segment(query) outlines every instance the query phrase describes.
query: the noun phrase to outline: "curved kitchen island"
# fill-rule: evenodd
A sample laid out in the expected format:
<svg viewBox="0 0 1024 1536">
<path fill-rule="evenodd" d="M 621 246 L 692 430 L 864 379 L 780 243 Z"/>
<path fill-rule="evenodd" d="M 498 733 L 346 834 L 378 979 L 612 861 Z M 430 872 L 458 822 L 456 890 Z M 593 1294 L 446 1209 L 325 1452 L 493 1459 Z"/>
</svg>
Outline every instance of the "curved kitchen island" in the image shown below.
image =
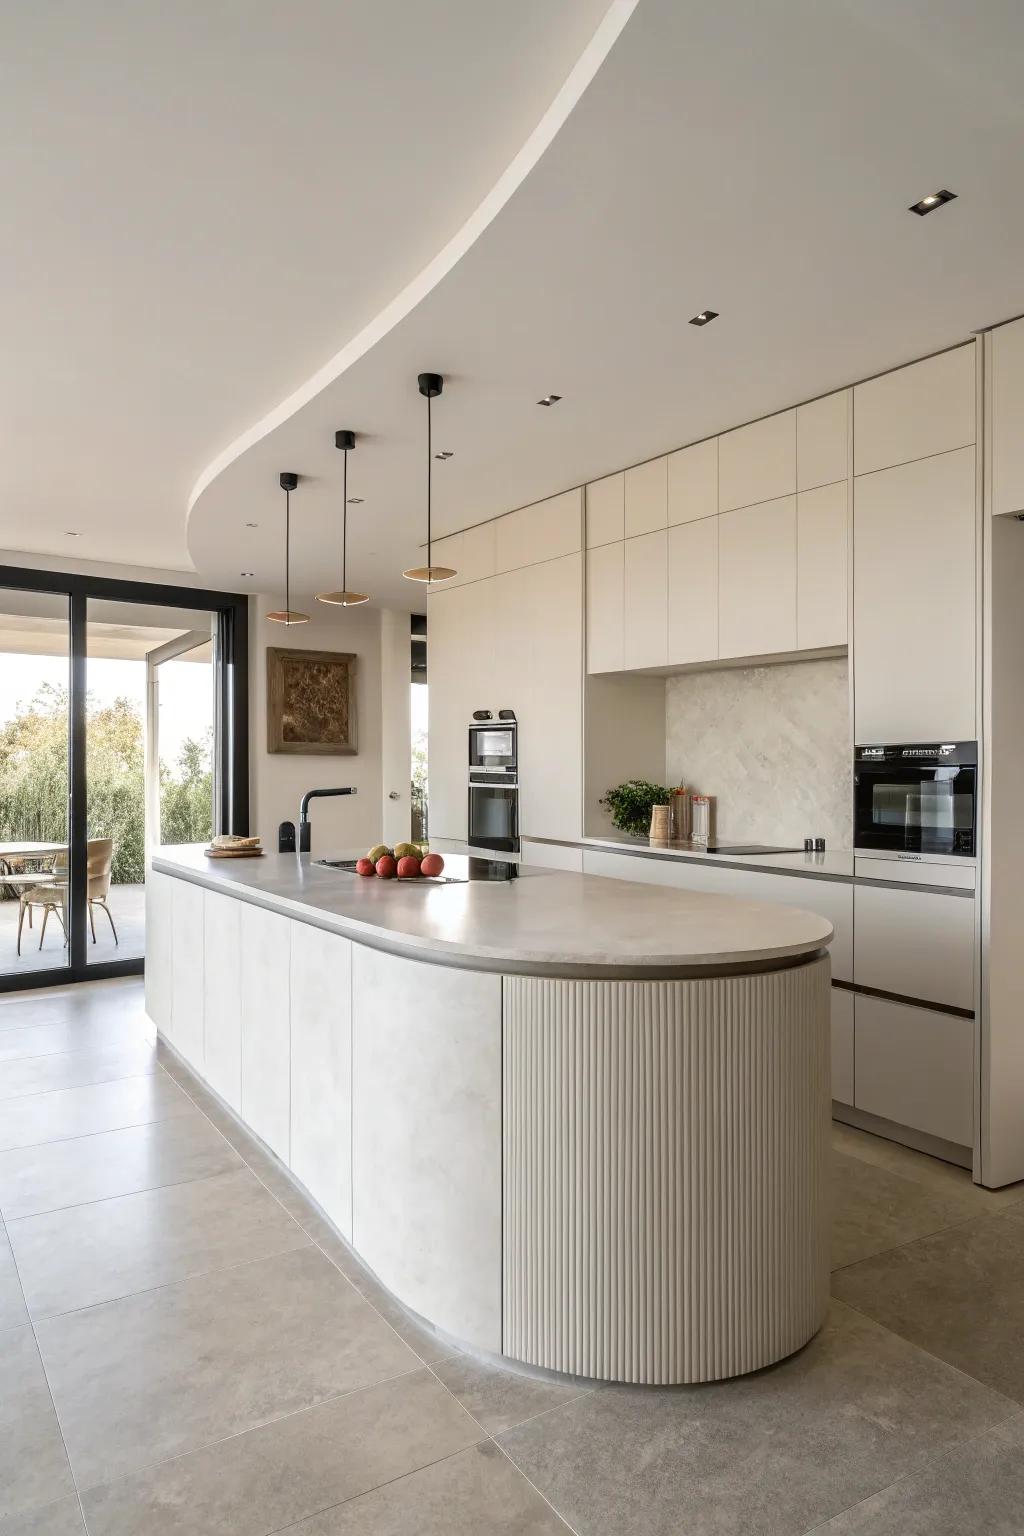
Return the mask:
<svg viewBox="0 0 1024 1536">
<path fill-rule="evenodd" d="M 798 1349 L 821 1325 L 828 1296 L 829 924 L 806 912 L 601 878 L 524 870 L 517 879 L 437 886 L 359 878 L 291 854 L 212 862 L 198 848 L 161 849 L 147 885 L 147 1009 L 165 1041 L 291 1171 L 354 1250 L 407 1308 L 462 1346 L 524 1366 L 619 1382 L 662 1384 L 715 1380 L 760 1368 Z"/>
</svg>

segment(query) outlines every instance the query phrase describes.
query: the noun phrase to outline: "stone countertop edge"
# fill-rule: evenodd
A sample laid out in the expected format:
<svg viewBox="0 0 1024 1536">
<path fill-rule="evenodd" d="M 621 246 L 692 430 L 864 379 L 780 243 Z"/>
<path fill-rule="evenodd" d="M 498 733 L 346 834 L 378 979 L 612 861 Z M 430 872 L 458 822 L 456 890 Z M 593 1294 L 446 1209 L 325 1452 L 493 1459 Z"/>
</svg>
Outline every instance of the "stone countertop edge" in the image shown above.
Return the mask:
<svg viewBox="0 0 1024 1536">
<path fill-rule="evenodd" d="M 827 920 L 800 909 L 579 874 L 528 869 L 518 881 L 425 887 L 404 883 L 363 880 L 313 863 L 308 855 L 266 853 L 261 859 L 210 861 L 199 845 L 165 849 L 151 859 L 151 869 L 406 958 L 464 969 L 575 979 L 637 980 L 694 978 L 767 972 L 805 964 L 821 956 L 834 933 Z"/>
</svg>

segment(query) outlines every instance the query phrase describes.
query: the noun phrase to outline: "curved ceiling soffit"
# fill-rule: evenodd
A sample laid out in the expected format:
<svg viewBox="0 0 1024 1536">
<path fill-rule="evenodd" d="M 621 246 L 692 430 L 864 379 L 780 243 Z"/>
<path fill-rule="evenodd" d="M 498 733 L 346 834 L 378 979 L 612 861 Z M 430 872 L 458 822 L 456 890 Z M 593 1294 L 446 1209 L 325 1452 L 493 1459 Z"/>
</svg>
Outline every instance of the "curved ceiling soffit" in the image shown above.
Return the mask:
<svg viewBox="0 0 1024 1536">
<path fill-rule="evenodd" d="M 365 355 L 413 311 L 452 270 L 494 220 L 545 153 L 595 77 L 636 8 L 640 0 L 612 0 L 602 20 L 545 113 L 489 193 L 430 262 L 374 318 L 294 392 L 228 446 L 203 470 L 190 493 L 188 505 L 189 519 L 206 489 L 233 463 L 298 412 Z"/>
</svg>

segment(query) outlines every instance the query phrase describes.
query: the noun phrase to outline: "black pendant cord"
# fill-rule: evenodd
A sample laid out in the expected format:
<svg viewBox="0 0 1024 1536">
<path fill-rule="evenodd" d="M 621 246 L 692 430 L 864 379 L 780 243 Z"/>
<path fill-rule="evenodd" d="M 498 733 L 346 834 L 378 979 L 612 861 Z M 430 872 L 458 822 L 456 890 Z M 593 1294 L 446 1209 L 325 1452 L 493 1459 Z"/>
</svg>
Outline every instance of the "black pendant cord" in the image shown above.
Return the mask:
<svg viewBox="0 0 1024 1536">
<path fill-rule="evenodd" d="M 347 490 L 347 468 L 348 450 L 346 447 L 343 457 L 343 551 L 342 588 L 343 592 L 347 592 L 347 507 L 348 503 Z"/>
<path fill-rule="evenodd" d="M 431 416 L 432 398 L 428 393 L 427 398 L 427 467 L 428 471 L 427 480 L 427 529 L 428 533 L 427 548 L 427 555 L 428 585 L 432 579 L 431 518 L 432 455 L 432 420 Z"/>
<path fill-rule="evenodd" d="M 290 596 L 290 490 L 286 486 L 286 557 L 285 562 L 286 580 L 285 624 L 291 623 Z"/>
</svg>

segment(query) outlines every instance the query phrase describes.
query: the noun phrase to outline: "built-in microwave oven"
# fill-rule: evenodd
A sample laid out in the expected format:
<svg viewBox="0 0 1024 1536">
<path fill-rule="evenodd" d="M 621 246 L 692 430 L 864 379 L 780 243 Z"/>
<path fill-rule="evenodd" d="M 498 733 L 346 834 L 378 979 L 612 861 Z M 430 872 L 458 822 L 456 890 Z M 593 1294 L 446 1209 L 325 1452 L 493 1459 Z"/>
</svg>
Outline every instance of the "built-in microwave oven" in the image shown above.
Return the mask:
<svg viewBox="0 0 1024 1536">
<path fill-rule="evenodd" d="M 856 746 L 854 757 L 854 851 L 898 858 L 970 858 L 975 856 L 977 808 L 977 742 L 970 742 Z"/>
<path fill-rule="evenodd" d="M 489 722 L 474 722 L 469 727 L 469 748 L 468 763 L 471 771 L 499 770 L 503 773 L 515 771 L 517 764 L 517 725 L 515 721 L 498 720 Z"/>
<path fill-rule="evenodd" d="M 468 753 L 468 842 L 471 847 L 500 852 L 518 852 L 519 846 L 518 729 L 511 711 L 502 711 L 497 720 L 478 718 L 489 712 L 479 711 L 469 726 Z"/>
</svg>

